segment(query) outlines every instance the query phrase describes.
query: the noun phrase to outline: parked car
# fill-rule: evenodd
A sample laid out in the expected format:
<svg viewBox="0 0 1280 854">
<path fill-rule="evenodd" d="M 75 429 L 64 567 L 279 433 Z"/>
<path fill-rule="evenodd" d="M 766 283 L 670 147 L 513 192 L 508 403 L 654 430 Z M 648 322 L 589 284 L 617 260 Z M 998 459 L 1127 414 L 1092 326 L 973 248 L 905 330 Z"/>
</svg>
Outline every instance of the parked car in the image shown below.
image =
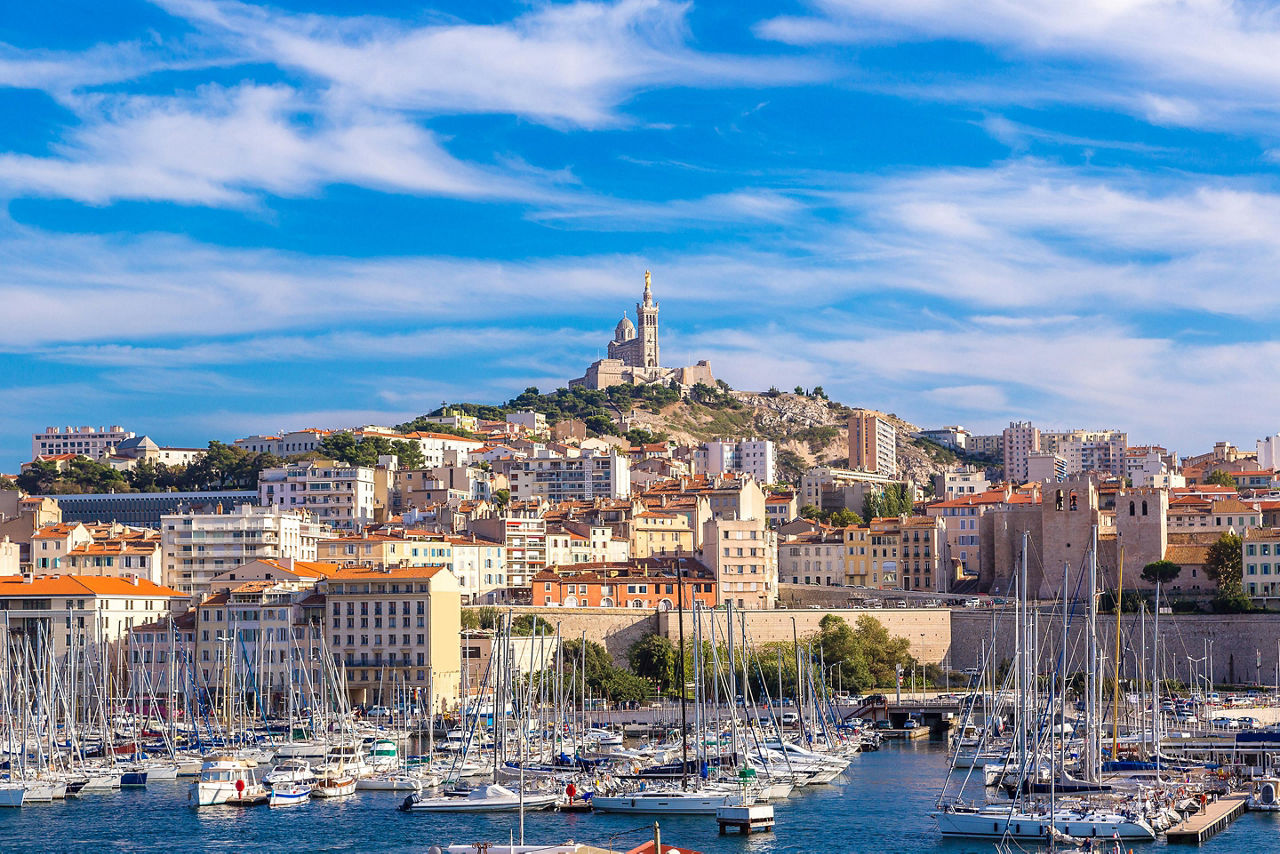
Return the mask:
<svg viewBox="0 0 1280 854">
<path fill-rule="evenodd" d="M 799 715 L 795 712 L 784 712 L 781 717 L 782 724 L 786 726 L 793 726 L 799 723 Z"/>
<path fill-rule="evenodd" d="M 875 729 L 880 730 L 887 730 L 892 729 L 892 722 L 887 719 L 876 720 Z"/>
<path fill-rule="evenodd" d="M 903 730 L 910 730 L 918 728 L 920 726 L 920 722 L 913 718 L 909 718 L 903 722 Z"/>
</svg>

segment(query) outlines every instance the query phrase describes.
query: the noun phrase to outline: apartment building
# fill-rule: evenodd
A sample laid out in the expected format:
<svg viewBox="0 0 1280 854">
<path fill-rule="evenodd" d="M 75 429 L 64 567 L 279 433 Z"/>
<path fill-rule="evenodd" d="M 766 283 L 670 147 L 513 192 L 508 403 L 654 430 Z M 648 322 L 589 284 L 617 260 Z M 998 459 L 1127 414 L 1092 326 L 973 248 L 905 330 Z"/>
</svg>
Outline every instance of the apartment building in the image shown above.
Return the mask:
<svg viewBox="0 0 1280 854">
<path fill-rule="evenodd" d="M 277 502 L 262 507 L 245 503 L 234 506 L 227 512 L 198 513 L 186 512 L 161 515 L 160 534 L 163 558 L 163 579 L 168 586 L 197 597 L 207 596 L 211 579 L 227 570 L 255 560 L 276 560 L 317 561 L 319 543 L 334 536 L 332 530 L 316 522 L 305 508 L 285 506 Z"/>
<path fill-rule="evenodd" d="M 547 568 L 547 527 L 545 519 L 535 515 L 509 515 L 504 517 L 496 517 L 472 520 L 469 527 L 470 532 L 487 540 L 499 543 L 505 548 L 507 584 L 508 591 L 521 588 L 527 589 L 533 576 Z"/>
<path fill-rule="evenodd" d="M 359 566 L 375 568 L 394 567 L 435 567 L 452 565 L 452 545 L 446 534 L 415 533 L 403 536 L 367 533 L 328 540 L 320 544 L 318 550 L 321 560 L 343 566 Z"/>
<path fill-rule="evenodd" d="M 1002 438 L 1003 459 L 1005 479 L 1016 484 L 1025 483 L 1030 480 L 1028 465 L 1029 456 L 1042 450 L 1040 439 L 1040 430 L 1028 422 L 1013 422 L 1003 431 Z"/>
<path fill-rule="evenodd" d="M 389 701 L 395 688 L 426 689 L 430 683 L 438 709 L 456 707 L 461 679 L 460 634 L 461 593 L 456 576 L 445 567 L 379 569 L 355 566 L 342 568 L 319 584 L 317 591 L 326 597 L 326 632 L 332 654 L 345 671 L 346 686 L 352 703 L 370 703 L 377 697 Z"/>
<path fill-rule="evenodd" d="M 871 410 L 858 410 L 850 417 L 848 429 L 849 457 L 849 468 L 856 471 L 872 472 L 891 477 L 897 477 L 896 446 L 896 430 L 883 413 Z"/>
<path fill-rule="evenodd" d="M 508 472 L 512 497 L 520 499 L 542 497 L 553 503 L 574 500 L 590 501 L 599 498 L 625 498 L 630 496 L 630 464 L 628 458 L 615 452 L 604 453 L 586 452 L 578 457 L 563 457 L 543 456 L 514 462 Z"/>
<path fill-rule="evenodd" d="M 846 577 L 845 544 L 845 529 L 834 529 L 800 534 L 789 537 L 779 543 L 778 574 L 781 581 L 796 584 L 812 584 L 824 586 L 844 586 Z"/>
<path fill-rule="evenodd" d="M 934 476 L 934 483 L 935 495 L 946 500 L 967 495 L 973 495 L 983 493 L 990 489 L 990 482 L 983 469 L 961 466 L 954 470 L 946 471 Z"/>
<path fill-rule="evenodd" d="M 1253 597 L 1266 598 L 1280 596 L 1280 528 L 1255 528 L 1242 532 L 1243 588 L 1245 593 Z"/>
<path fill-rule="evenodd" d="M 71 575 L 0 577 L 0 609 L 10 636 L 26 634 L 34 646 L 52 643 L 55 656 L 64 655 L 74 642 L 79 649 L 88 644 L 112 643 L 121 639 L 134 627 L 169 616 L 184 609 L 187 597 L 177 591 L 157 585 L 145 579 Z"/>
<path fill-rule="evenodd" d="M 277 506 L 283 509 L 308 511 L 317 523 L 344 531 L 358 531 L 375 522 L 375 486 L 374 469 L 352 466 L 327 460 L 314 460 L 301 463 L 263 470 L 259 477 L 259 503 L 264 506 Z"/>
<path fill-rule="evenodd" d="M 1067 479 L 1068 473 L 1068 463 L 1059 453 L 1041 451 L 1031 453 L 1026 456 L 1026 482 L 1061 482 Z"/>
<path fill-rule="evenodd" d="M 776 482 L 776 447 L 773 441 L 756 439 L 732 440 L 719 439 L 702 444 L 694 453 L 694 474 L 716 475 L 731 472 L 748 474 L 761 484 L 771 484 Z"/>
<path fill-rule="evenodd" d="M 630 523 L 630 557 L 637 558 L 672 555 L 677 553 L 690 554 L 694 551 L 694 531 L 685 515 L 657 510 L 646 510 L 632 515 Z"/>
<path fill-rule="evenodd" d="M 316 428 L 308 428 L 302 430 L 287 432 L 280 435 L 256 435 L 236 440 L 232 443 L 237 447 L 253 453 L 265 453 L 284 458 L 299 454 L 309 453 L 317 450 L 322 442 L 333 432 Z"/>
<path fill-rule="evenodd" d="M 471 535 L 451 535 L 446 538 L 451 548 L 451 562 L 450 567 L 459 582 L 463 604 L 490 604 L 503 600 L 507 583 L 506 550 L 503 544 Z"/>
<path fill-rule="evenodd" d="M 714 572 L 692 558 L 670 559 L 654 559 L 621 563 L 602 563 L 577 566 L 565 571 L 539 573 L 533 580 L 533 600 L 535 605 L 557 607 L 621 607 L 667 611 L 683 606 L 690 609 L 696 601 L 705 607 L 715 608 L 719 603 Z"/>
<path fill-rule="evenodd" d="M 713 518 L 705 523 L 701 559 L 714 573 L 722 606 L 730 601 L 737 607 L 747 609 L 772 609 L 777 601 L 778 568 L 777 533 L 769 529 L 762 517 L 745 519 Z"/>
<path fill-rule="evenodd" d="M 47 427 L 43 433 L 33 434 L 31 459 L 34 460 L 41 456 L 61 454 L 73 454 L 100 461 L 109 456 L 120 443 L 135 438 L 136 433 L 125 431 L 119 424 L 106 427 L 100 426 L 96 428 L 89 426 Z"/>
<path fill-rule="evenodd" d="M 950 561 L 945 557 L 946 532 L 944 519 L 924 516 L 901 517 L 898 527 L 901 538 L 901 556 L 899 566 L 899 575 L 902 589 L 907 590 L 947 592 L 950 588 Z"/>
<path fill-rule="evenodd" d="M 243 581 L 218 592 L 201 602 L 194 610 L 198 615 L 194 631 L 196 664 L 205 683 L 218 695 L 223 675 L 228 672 L 253 673 L 253 683 L 245 689 L 251 701 L 271 711 L 287 708 L 289 691 L 303 692 L 314 674 L 306 673 L 320 648 L 320 623 L 308 624 L 303 618 L 302 602 L 314 593 L 313 587 L 280 581 Z"/>
</svg>

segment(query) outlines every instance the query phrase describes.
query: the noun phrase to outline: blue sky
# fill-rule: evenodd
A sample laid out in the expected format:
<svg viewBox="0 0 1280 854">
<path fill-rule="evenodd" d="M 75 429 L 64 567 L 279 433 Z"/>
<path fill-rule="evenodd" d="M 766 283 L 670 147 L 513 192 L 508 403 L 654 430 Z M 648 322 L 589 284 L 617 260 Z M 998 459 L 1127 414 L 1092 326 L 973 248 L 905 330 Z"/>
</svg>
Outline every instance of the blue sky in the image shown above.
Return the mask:
<svg viewBox="0 0 1280 854">
<path fill-rule="evenodd" d="M 530 385 L 553 389 L 596 359 L 651 268 L 662 309 L 664 362 L 681 365 L 703 357 L 736 388 L 823 386 L 834 397 L 927 424 L 960 423 L 982 432 L 1025 417 L 1048 427 L 1117 427 L 1188 454 L 1220 438 L 1246 445 L 1280 428 L 1274 373 L 1280 261 L 1280 10 L 1263 3 L 842 0 L 763 4 L 631 0 L 567 3 L 288 2 L 265 5 L 198 0 L 12 5 L 0 19 L 0 470 L 14 470 L 45 425 L 119 423 L 169 445 L 301 427 L 397 422 L 451 400 L 500 401 Z"/>
</svg>

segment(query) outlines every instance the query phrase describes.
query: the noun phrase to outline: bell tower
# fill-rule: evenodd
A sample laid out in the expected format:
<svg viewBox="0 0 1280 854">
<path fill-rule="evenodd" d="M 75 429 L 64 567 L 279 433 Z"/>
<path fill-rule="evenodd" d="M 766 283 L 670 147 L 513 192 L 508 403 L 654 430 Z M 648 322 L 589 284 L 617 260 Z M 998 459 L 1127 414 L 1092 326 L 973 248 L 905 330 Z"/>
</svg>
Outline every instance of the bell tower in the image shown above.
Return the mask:
<svg viewBox="0 0 1280 854">
<path fill-rule="evenodd" d="M 637 304 L 638 332 L 641 342 L 641 366 L 647 368 L 655 368 L 659 366 L 658 318 L 659 306 L 653 300 L 651 290 L 651 273 L 646 271 L 642 302 Z"/>
</svg>

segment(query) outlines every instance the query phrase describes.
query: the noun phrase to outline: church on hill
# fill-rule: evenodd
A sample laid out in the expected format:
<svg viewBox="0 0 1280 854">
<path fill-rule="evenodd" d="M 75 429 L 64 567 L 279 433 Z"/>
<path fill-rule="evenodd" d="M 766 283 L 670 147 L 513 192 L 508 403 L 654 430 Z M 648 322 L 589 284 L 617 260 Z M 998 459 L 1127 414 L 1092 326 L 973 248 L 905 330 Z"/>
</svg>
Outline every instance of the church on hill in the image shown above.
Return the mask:
<svg viewBox="0 0 1280 854">
<path fill-rule="evenodd" d="M 570 381 L 569 385 L 598 389 L 620 384 L 644 385 L 657 383 L 668 384 L 673 380 L 686 389 L 699 382 L 714 386 L 715 380 L 708 362 L 704 359 L 693 366 L 666 368 L 660 365 L 658 305 L 653 299 L 650 273 L 646 271 L 642 301 L 636 304 L 636 324 L 625 313 L 615 328 L 614 339 L 607 344 L 608 357 L 592 363 L 584 376 Z"/>
</svg>

